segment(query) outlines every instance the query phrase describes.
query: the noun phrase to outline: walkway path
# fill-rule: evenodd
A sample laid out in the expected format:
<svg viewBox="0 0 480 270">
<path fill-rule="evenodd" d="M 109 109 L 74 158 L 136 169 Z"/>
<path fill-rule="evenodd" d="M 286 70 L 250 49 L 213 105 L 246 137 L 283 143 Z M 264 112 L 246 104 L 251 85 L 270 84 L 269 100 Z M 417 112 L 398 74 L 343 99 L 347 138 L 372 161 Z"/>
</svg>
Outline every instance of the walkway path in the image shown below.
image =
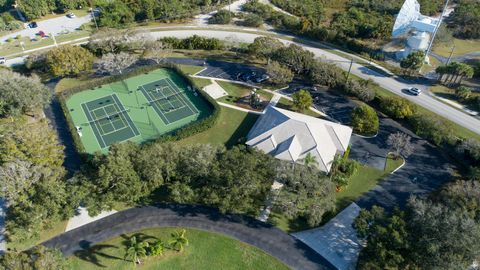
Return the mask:
<svg viewBox="0 0 480 270">
<path fill-rule="evenodd" d="M 71 231 L 62 234 L 43 243 L 46 247 L 59 248 L 62 253 L 67 256 L 73 255 L 77 252 L 114 237 L 144 229 L 158 227 L 178 227 L 198 229 L 226 235 L 261 249 L 284 263 L 292 269 L 310 270 L 329 269 L 335 269 L 326 260 L 300 241 L 271 225 L 266 224 L 249 217 L 238 215 L 224 215 L 211 208 L 198 206 L 178 205 L 160 205 L 129 209 L 109 216 Z"/>
</svg>

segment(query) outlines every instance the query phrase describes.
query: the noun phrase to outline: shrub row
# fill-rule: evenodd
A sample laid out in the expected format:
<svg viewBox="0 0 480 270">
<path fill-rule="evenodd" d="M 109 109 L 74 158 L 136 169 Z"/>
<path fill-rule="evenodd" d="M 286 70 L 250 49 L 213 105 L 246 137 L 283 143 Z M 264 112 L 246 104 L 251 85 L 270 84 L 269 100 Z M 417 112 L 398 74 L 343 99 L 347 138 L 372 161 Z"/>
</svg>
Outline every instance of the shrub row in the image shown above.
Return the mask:
<svg viewBox="0 0 480 270">
<path fill-rule="evenodd" d="M 159 39 L 162 43 L 170 45 L 174 49 L 200 50 L 224 50 L 224 42 L 216 38 L 211 38 L 201 37 L 197 35 L 192 36 L 184 39 L 180 39 L 175 37 L 166 37 Z"/>
</svg>

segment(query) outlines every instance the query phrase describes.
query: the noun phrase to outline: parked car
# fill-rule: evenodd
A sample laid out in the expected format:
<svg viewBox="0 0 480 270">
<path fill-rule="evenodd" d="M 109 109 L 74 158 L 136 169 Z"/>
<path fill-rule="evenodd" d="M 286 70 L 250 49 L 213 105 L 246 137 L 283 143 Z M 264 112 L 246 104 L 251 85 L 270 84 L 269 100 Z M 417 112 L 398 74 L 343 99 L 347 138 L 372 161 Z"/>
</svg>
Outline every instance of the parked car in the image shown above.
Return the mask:
<svg viewBox="0 0 480 270">
<path fill-rule="evenodd" d="M 4 57 L 0 57 L 0 64 L 5 64 L 6 62 L 6 58 Z"/>
<path fill-rule="evenodd" d="M 408 92 L 412 94 L 412 95 L 416 95 L 416 96 L 420 95 L 421 91 L 420 89 L 413 87 L 412 87 L 408 89 Z"/>
<path fill-rule="evenodd" d="M 256 77 L 255 82 L 260 83 L 261 83 L 269 79 L 270 77 L 266 74 L 261 75 L 263 76 Z"/>
<path fill-rule="evenodd" d="M 37 28 L 38 26 L 37 22 L 30 22 L 28 25 L 29 28 Z"/>
<path fill-rule="evenodd" d="M 39 30 L 38 35 L 43 38 L 47 36 L 46 35 L 44 31 L 40 31 Z"/>
<path fill-rule="evenodd" d="M 73 12 L 69 12 L 66 16 L 69 18 L 75 18 L 76 16 Z"/>
</svg>

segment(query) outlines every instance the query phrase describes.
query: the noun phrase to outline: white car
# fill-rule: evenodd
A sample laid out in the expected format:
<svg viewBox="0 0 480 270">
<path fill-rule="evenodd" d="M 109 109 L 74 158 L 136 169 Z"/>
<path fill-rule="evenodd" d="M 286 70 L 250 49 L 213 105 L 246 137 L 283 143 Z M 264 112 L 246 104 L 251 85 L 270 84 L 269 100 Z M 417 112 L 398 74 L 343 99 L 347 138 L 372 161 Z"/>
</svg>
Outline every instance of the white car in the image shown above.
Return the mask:
<svg viewBox="0 0 480 270">
<path fill-rule="evenodd" d="M 5 64 L 6 62 L 6 58 L 4 57 L 0 57 L 0 64 Z"/>
<path fill-rule="evenodd" d="M 69 18 L 74 18 L 77 16 L 72 12 L 68 13 L 66 16 Z"/>
<path fill-rule="evenodd" d="M 413 87 L 412 87 L 408 89 L 408 92 L 412 94 L 417 96 L 420 95 L 421 91 L 420 89 Z"/>
</svg>

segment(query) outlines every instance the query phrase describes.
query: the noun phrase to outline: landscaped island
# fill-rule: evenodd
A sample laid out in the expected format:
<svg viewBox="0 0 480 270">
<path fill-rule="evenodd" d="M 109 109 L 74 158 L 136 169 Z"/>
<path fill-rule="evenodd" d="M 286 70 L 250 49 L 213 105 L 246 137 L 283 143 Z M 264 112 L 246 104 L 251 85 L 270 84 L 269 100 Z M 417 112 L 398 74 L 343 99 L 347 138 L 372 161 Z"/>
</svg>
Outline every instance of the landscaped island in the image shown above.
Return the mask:
<svg viewBox="0 0 480 270">
<path fill-rule="evenodd" d="M 69 262 L 73 270 L 96 269 L 113 269 L 117 270 L 134 268 L 130 255 L 124 260 L 127 248 L 131 246 L 131 237 L 135 236 L 137 243 L 149 243 L 149 247 L 144 247 L 148 254 L 151 243 L 156 244 L 160 239 L 164 244 L 163 255 L 142 257 L 139 269 L 161 269 L 165 270 L 172 269 L 220 269 L 224 270 L 235 269 L 267 269 L 284 270 L 289 269 L 279 261 L 260 250 L 247 244 L 223 235 L 197 230 L 187 229 L 184 236 L 188 241 L 188 245 L 183 244 L 183 251 L 179 251 L 179 245 L 173 246 L 178 240 L 178 233 L 183 230 L 177 228 L 156 228 L 114 238 L 95 246 L 85 251 L 79 252 L 69 258 Z"/>
</svg>

